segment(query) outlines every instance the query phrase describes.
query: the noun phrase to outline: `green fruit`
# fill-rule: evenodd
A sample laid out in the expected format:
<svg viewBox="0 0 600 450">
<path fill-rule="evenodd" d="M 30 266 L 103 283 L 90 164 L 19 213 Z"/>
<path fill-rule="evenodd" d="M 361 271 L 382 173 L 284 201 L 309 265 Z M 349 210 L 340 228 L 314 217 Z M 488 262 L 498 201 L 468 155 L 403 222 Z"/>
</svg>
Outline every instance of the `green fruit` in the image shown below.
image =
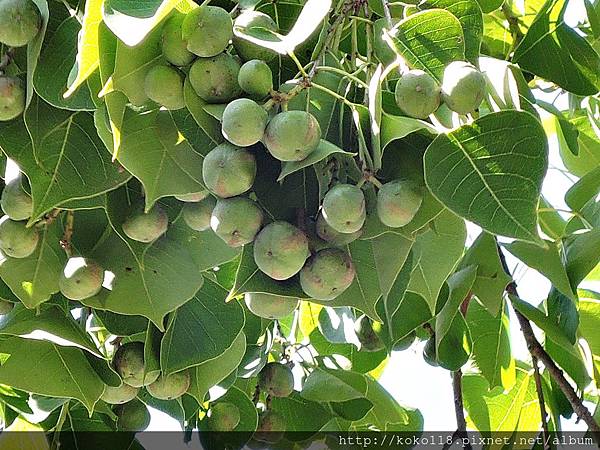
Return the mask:
<svg viewBox="0 0 600 450">
<path fill-rule="evenodd" d="M 0 300 L 0 315 L 5 315 L 11 312 L 14 307 L 14 303 L 4 300 Z"/>
<path fill-rule="evenodd" d="M 34 227 L 27 228 L 26 222 L 14 221 L 5 216 L 0 224 L 0 249 L 7 256 L 15 258 L 24 258 L 33 254 L 37 247 L 39 236 L 37 229 Z"/>
<path fill-rule="evenodd" d="M 251 60 L 241 66 L 238 76 L 238 82 L 242 90 L 248 94 L 255 97 L 262 98 L 268 95 L 273 88 L 273 75 L 269 66 L 263 60 Z"/>
<path fill-rule="evenodd" d="M 366 207 L 364 194 L 360 188 L 354 185 L 346 184 L 338 184 L 328 191 L 323 200 L 322 213 L 324 219 L 333 229 L 341 233 L 354 233 L 360 230 L 363 226 L 366 219 Z"/>
<path fill-rule="evenodd" d="M 151 419 L 150 413 L 147 408 L 140 400 L 135 399 L 131 401 L 121 405 L 116 406 L 114 411 L 117 416 L 117 429 L 120 431 L 132 431 L 136 432 L 145 430 L 149 426 Z"/>
<path fill-rule="evenodd" d="M 423 357 L 426 363 L 430 365 L 435 367 L 439 366 L 437 358 L 437 352 L 436 348 L 435 337 L 433 336 L 428 339 L 424 347 L 423 352 Z"/>
<path fill-rule="evenodd" d="M 371 320 L 367 315 L 362 315 L 356 320 L 354 328 L 358 339 L 361 344 L 361 350 L 369 352 L 376 352 L 384 349 L 385 347 L 382 341 L 373 329 L 373 325 Z"/>
<path fill-rule="evenodd" d="M 191 11 L 187 14 L 183 22 L 182 31 L 183 39 L 187 40 L 187 49 L 198 56 L 206 58 L 215 56 L 223 52 L 227 47 L 233 36 L 233 25 L 232 20 L 228 12 L 222 8 L 213 6 L 202 6 Z"/>
<path fill-rule="evenodd" d="M 359 238 L 362 233 L 362 229 L 352 233 L 341 233 L 336 230 L 327 223 L 322 214 L 319 214 L 316 223 L 316 231 L 318 236 L 325 241 L 335 246 L 340 247 L 347 245 Z"/>
<path fill-rule="evenodd" d="M 161 373 L 156 371 L 145 373 L 146 369 L 145 365 L 144 348 L 144 344 L 140 342 L 130 342 L 120 346 L 115 353 L 113 357 L 113 366 L 125 383 L 133 387 L 138 387 L 147 386 L 154 382 Z"/>
<path fill-rule="evenodd" d="M 176 66 L 185 66 L 191 63 L 194 58 L 194 54 L 187 49 L 187 41 L 183 38 L 182 27 L 185 15 L 180 13 L 175 13 L 172 17 L 168 19 L 163 28 L 161 39 L 162 51 L 163 55 L 168 62 Z"/>
<path fill-rule="evenodd" d="M 324 249 L 312 256 L 308 261 L 300 273 L 300 281 L 303 291 L 312 298 L 324 301 L 332 300 L 344 292 L 353 282 L 355 275 L 355 270 L 351 259 L 346 253 L 338 249 Z"/>
<path fill-rule="evenodd" d="M 166 232 L 168 227 L 168 219 L 167 215 L 162 208 L 156 205 L 147 213 L 144 212 L 143 204 L 134 209 L 124 222 L 122 226 L 124 233 L 131 239 L 145 243 L 149 243 L 155 240 Z"/>
<path fill-rule="evenodd" d="M 253 145 L 260 141 L 264 133 L 268 120 L 268 115 L 266 110 L 252 100 L 244 98 L 240 98 L 229 103 L 223 112 L 222 123 L 222 132 L 224 137 L 233 144 L 241 147 L 245 147 Z"/>
<path fill-rule="evenodd" d="M 6 121 L 11 120 L 21 115 L 25 108 L 25 92 L 19 79 L 15 77 L 4 76 L 0 76 L 0 121 Z"/>
<path fill-rule="evenodd" d="M 116 405 L 126 403 L 134 399 L 137 395 L 140 389 L 129 385 L 122 382 L 121 386 L 117 387 L 106 386 L 102 395 L 100 399 L 107 403 Z"/>
<path fill-rule="evenodd" d="M 254 245 L 254 259 L 259 269 L 268 276 L 276 280 L 287 280 L 299 272 L 310 254 L 307 237 L 302 231 L 287 222 L 281 221 L 277 221 L 268 225 L 257 235 Z"/>
<path fill-rule="evenodd" d="M 423 193 L 413 182 L 405 180 L 396 180 L 385 184 L 381 187 L 377 195 L 377 213 L 379 218 L 384 225 L 395 228 L 404 226 L 412 221 L 421 206 L 423 199 Z"/>
<path fill-rule="evenodd" d="M 231 247 L 240 247 L 253 241 L 261 226 L 263 218 L 263 213 L 257 204 L 251 200 L 243 197 L 234 197 L 234 198 L 218 200 L 211 217 L 211 228 L 217 235 Z"/>
<path fill-rule="evenodd" d="M 196 93 L 204 100 L 209 103 L 226 103 L 237 97 L 242 93 L 237 80 L 240 68 L 240 63 L 237 58 L 227 54 L 221 54 L 211 58 L 202 58 L 198 60 L 191 66 L 189 74 L 189 79 L 192 86 Z"/>
<path fill-rule="evenodd" d="M 425 119 L 435 112 L 440 107 L 441 97 L 440 89 L 436 81 L 430 75 L 423 71 L 419 70 L 412 70 L 402 75 L 396 86 L 395 93 L 396 102 L 400 109 L 406 114 L 411 117 Z"/>
<path fill-rule="evenodd" d="M 185 107 L 185 103 L 183 95 L 183 75 L 176 69 L 172 67 L 162 65 L 158 65 L 150 69 L 146 74 L 144 87 L 146 95 L 152 100 L 162 106 L 170 110 L 176 110 Z"/>
<path fill-rule="evenodd" d="M 194 203 L 202 201 L 210 195 L 209 191 L 205 190 L 195 193 L 175 195 L 175 198 L 180 201 L 188 203 Z"/>
<path fill-rule="evenodd" d="M 148 392 L 155 398 L 162 400 L 172 400 L 181 397 L 188 389 L 190 385 L 191 379 L 189 371 L 185 370 L 167 376 L 161 375 L 156 381 L 149 385 L 147 387 Z"/>
<path fill-rule="evenodd" d="M 211 431 L 220 432 L 229 432 L 234 431 L 240 421 L 240 412 L 237 406 L 231 403 L 225 402 L 220 402 L 211 406 L 211 407 L 208 413 L 208 419 L 207 426 Z"/>
<path fill-rule="evenodd" d="M 321 128 L 316 118 L 310 113 L 303 111 L 288 111 L 277 114 L 269 123 L 266 129 L 264 137 L 264 144 L 272 155 L 281 161 L 300 161 L 306 158 L 318 147 L 321 137 Z"/>
<path fill-rule="evenodd" d="M 10 47 L 20 47 L 29 43 L 38 33 L 42 23 L 40 11 L 33 1 L 29 0 L 0 0 L 0 42 Z"/>
<path fill-rule="evenodd" d="M 258 376 L 258 384 L 261 390 L 273 397 L 288 397 L 293 392 L 294 384 L 294 377 L 291 369 L 287 366 L 277 362 L 270 362 L 262 369 Z"/>
<path fill-rule="evenodd" d="M 416 338 L 416 333 L 413 331 L 395 343 L 393 347 L 393 351 L 402 351 L 408 349 L 414 342 Z"/>
<path fill-rule="evenodd" d="M 467 114 L 472 112 L 478 108 L 483 100 L 486 90 L 486 78 L 476 67 L 467 62 L 459 61 L 454 61 L 445 68 L 441 90 L 443 100 L 450 109 L 460 114 Z"/>
<path fill-rule="evenodd" d="M 286 427 L 285 419 L 278 413 L 272 410 L 268 410 L 260 414 L 258 426 L 256 431 L 253 436 L 254 439 L 258 441 L 273 444 L 279 442 L 283 438 Z"/>
<path fill-rule="evenodd" d="M 228 143 L 225 143 L 218 146 L 208 153 L 204 159 L 202 171 L 204 183 L 210 191 L 222 198 L 227 198 L 239 195 L 249 190 L 254 182 L 257 170 L 256 161 L 254 154 L 247 150 Z"/>
<path fill-rule="evenodd" d="M 89 298 L 99 293 L 101 289 L 104 278 L 104 269 L 94 262 L 85 258 L 77 257 L 69 259 L 59 279 L 59 287 L 62 294 L 67 298 L 73 300 L 81 300 Z"/>
<path fill-rule="evenodd" d="M 29 219 L 33 211 L 33 204 L 31 196 L 23 189 L 20 178 L 17 178 L 8 183 L 5 187 L 0 198 L 0 204 L 4 213 L 14 220 L 18 221 Z"/>
<path fill-rule="evenodd" d="M 204 231 L 210 229 L 210 224 L 212 212 L 216 204 L 216 200 L 211 196 L 210 196 L 196 203 L 188 203 L 183 206 L 183 218 L 186 224 L 192 229 L 196 231 Z"/>
<path fill-rule="evenodd" d="M 255 315 L 267 319 L 281 319 L 289 315 L 298 307 L 299 301 L 297 298 L 285 297 L 277 295 L 262 293 L 246 293 L 244 297 L 247 308 Z"/>
<path fill-rule="evenodd" d="M 277 32 L 277 26 L 274 20 L 266 14 L 256 11 L 246 10 L 236 18 L 233 29 L 234 33 L 233 41 L 233 45 L 238 55 L 245 61 L 256 60 L 254 59 L 269 61 L 276 57 L 277 53 L 269 49 L 260 46 L 244 38 L 244 34 L 252 34 L 253 29 L 259 30 L 263 36 L 269 31 L 273 32 Z"/>
</svg>

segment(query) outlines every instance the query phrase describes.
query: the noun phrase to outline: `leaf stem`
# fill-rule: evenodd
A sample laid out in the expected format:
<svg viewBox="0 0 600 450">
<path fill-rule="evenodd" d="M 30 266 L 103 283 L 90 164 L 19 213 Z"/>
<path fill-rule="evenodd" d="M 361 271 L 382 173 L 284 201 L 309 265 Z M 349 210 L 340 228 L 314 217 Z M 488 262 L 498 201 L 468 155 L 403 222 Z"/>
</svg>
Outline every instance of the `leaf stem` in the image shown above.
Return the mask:
<svg viewBox="0 0 600 450">
<path fill-rule="evenodd" d="M 69 407 L 70 400 L 68 400 L 61 406 L 60 414 L 57 423 L 54 428 L 54 433 L 51 446 L 53 450 L 60 448 L 60 433 L 68 415 Z"/>
<path fill-rule="evenodd" d="M 358 84 L 368 90 L 368 84 L 356 76 L 336 67 L 325 66 L 321 66 L 316 70 L 319 71 L 330 72 L 339 74 L 349 79 Z"/>
</svg>

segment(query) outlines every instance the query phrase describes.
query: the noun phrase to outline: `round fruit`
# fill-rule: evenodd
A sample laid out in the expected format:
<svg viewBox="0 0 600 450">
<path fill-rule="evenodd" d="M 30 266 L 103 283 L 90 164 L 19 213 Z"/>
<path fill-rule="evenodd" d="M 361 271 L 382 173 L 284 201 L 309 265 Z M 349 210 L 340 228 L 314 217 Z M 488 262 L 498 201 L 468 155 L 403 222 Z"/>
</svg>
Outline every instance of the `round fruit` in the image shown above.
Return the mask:
<svg viewBox="0 0 600 450">
<path fill-rule="evenodd" d="M 39 10 L 32 0 L 2 0 L 0 3 L 0 42 L 10 47 L 20 47 L 29 43 L 39 32 L 41 25 L 41 15 Z"/>
<path fill-rule="evenodd" d="M 268 410 L 260 414 L 258 426 L 256 431 L 253 436 L 254 439 L 258 441 L 273 444 L 278 442 L 283 438 L 286 427 L 285 419 L 278 413 L 272 410 Z"/>
<path fill-rule="evenodd" d="M 393 351 L 402 351 L 408 349 L 414 342 L 416 338 L 416 333 L 413 331 L 404 337 L 394 344 L 393 349 Z"/>
<path fill-rule="evenodd" d="M 327 223 L 322 214 L 319 214 L 316 223 L 316 231 L 318 236 L 325 241 L 335 246 L 340 247 L 347 245 L 359 238 L 362 233 L 362 229 L 352 233 L 341 233 L 336 230 Z"/>
<path fill-rule="evenodd" d="M 242 90 L 248 94 L 255 97 L 262 98 L 268 95 L 273 88 L 273 75 L 269 66 L 263 60 L 251 60 L 241 66 L 238 76 L 238 82 Z"/>
<path fill-rule="evenodd" d="M 395 228 L 404 226 L 412 221 L 421 206 L 423 199 L 423 195 L 421 190 L 417 188 L 413 182 L 405 180 L 396 180 L 385 184 L 381 187 L 377 195 L 377 213 L 379 218 L 384 225 Z"/>
<path fill-rule="evenodd" d="M 149 426 L 151 418 L 150 414 L 146 406 L 140 401 L 136 399 L 131 401 L 117 406 L 114 411 L 117 416 L 117 429 L 121 431 L 143 431 Z"/>
<path fill-rule="evenodd" d="M 318 146 L 321 138 L 321 128 L 316 118 L 310 113 L 303 111 L 288 111 L 277 114 L 269 123 L 266 129 L 264 137 L 264 144 L 272 155 L 281 161 L 299 161 L 304 159 L 310 155 Z"/>
<path fill-rule="evenodd" d="M 102 395 L 100 399 L 107 403 L 116 405 L 126 403 L 132 400 L 138 395 L 139 389 L 128 385 L 129 384 L 122 383 L 121 386 L 117 387 L 106 386 Z"/>
<path fill-rule="evenodd" d="M 38 230 L 34 227 L 27 228 L 26 222 L 22 222 L 10 220 L 6 215 L 0 225 L 0 249 L 7 256 L 15 258 L 24 258 L 30 256 L 36 249 L 39 238 Z"/>
<path fill-rule="evenodd" d="M 205 58 L 215 56 L 221 53 L 225 50 L 233 36 L 233 25 L 232 20 L 228 12 L 222 8 L 213 6 L 203 6 L 192 10 L 188 13 L 183 21 L 182 32 L 183 39 L 187 40 L 187 49 L 198 56 Z"/>
<path fill-rule="evenodd" d="M 307 237 L 302 231 L 287 222 L 281 221 L 277 221 L 268 225 L 257 235 L 254 245 L 254 259 L 259 269 L 270 277 L 276 280 L 285 280 L 290 278 L 300 271 L 309 255 L 310 255 Z"/>
<path fill-rule="evenodd" d="M 20 178 L 17 178 L 8 183 L 5 187 L 0 198 L 0 204 L 4 213 L 10 217 L 10 219 L 18 221 L 28 219 L 31 215 L 33 211 L 33 204 L 31 196 L 23 189 Z"/>
<path fill-rule="evenodd" d="M 235 57 L 224 53 L 211 58 L 203 58 L 198 60 L 191 66 L 189 74 L 189 79 L 192 86 L 196 93 L 204 100 L 209 103 L 226 103 L 237 97 L 242 93 L 237 80 L 240 68 L 240 61 Z"/>
<path fill-rule="evenodd" d="M 258 376 L 258 384 L 261 390 L 274 397 L 288 397 L 293 392 L 294 384 L 294 377 L 291 369 L 287 366 L 277 362 L 270 362 L 262 369 Z"/>
<path fill-rule="evenodd" d="M 209 191 L 205 190 L 203 190 L 203 191 L 195 193 L 175 195 L 175 198 L 180 201 L 188 203 L 193 203 L 202 201 L 210 195 Z"/>
<path fill-rule="evenodd" d="M 100 292 L 104 278 L 104 269 L 94 262 L 85 258 L 77 257 L 69 259 L 59 279 L 59 287 L 62 294 L 67 298 L 73 300 L 81 300 L 92 297 Z"/>
<path fill-rule="evenodd" d="M 194 58 L 194 54 L 187 49 L 187 41 L 183 39 L 182 30 L 182 26 L 185 16 L 184 14 L 176 13 L 165 23 L 162 31 L 161 42 L 163 55 L 168 62 L 176 66 L 185 66 L 191 63 Z"/>
<path fill-rule="evenodd" d="M 262 293 L 245 293 L 245 302 L 249 310 L 255 315 L 267 319 L 281 319 L 289 315 L 298 307 L 299 301 L 297 298 L 285 297 L 277 295 Z"/>
<path fill-rule="evenodd" d="M 186 224 L 192 229 L 196 231 L 204 231 L 210 229 L 210 224 L 212 212 L 216 204 L 216 200 L 211 196 L 210 196 L 196 203 L 188 203 L 183 206 L 183 218 Z"/>
<path fill-rule="evenodd" d="M 156 205 L 146 214 L 142 205 L 135 208 L 125 221 L 122 226 L 124 232 L 129 238 L 139 242 L 148 243 L 155 240 L 166 232 L 168 227 L 168 216 L 160 206 Z"/>
<path fill-rule="evenodd" d="M 25 92 L 19 79 L 15 77 L 4 76 L 0 76 L 0 121 L 7 121 L 15 118 L 22 114 L 25 108 Z"/>
<path fill-rule="evenodd" d="M 234 25 L 234 30 L 233 45 L 238 55 L 245 61 L 256 60 L 254 59 L 269 61 L 276 57 L 277 53 L 269 49 L 260 46 L 244 38 L 244 33 L 251 34 L 253 28 L 262 30 L 262 35 L 269 31 L 273 32 L 277 32 L 277 26 L 274 20 L 266 14 L 256 11 L 246 10 L 236 18 Z"/>
<path fill-rule="evenodd" d="M 225 402 L 220 402 L 211 406 L 208 415 L 208 420 L 207 425 L 210 430 L 218 432 L 231 432 L 236 428 L 240 421 L 240 412 L 237 406 L 231 403 Z"/>
<path fill-rule="evenodd" d="M 421 70 L 411 70 L 403 75 L 397 83 L 395 91 L 395 96 L 396 102 L 400 109 L 410 117 L 425 119 L 435 112 L 440 107 L 441 97 L 440 89 L 433 77 Z"/>
<path fill-rule="evenodd" d="M 268 115 L 266 110 L 252 100 L 244 98 L 240 98 L 229 103 L 224 110 L 222 118 L 222 132 L 224 137 L 233 144 L 243 147 L 250 146 L 259 142 L 263 135 L 268 121 Z"/>
<path fill-rule="evenodd" d="M 211 228 L 217 235 L 231 247 L 240 247 L 253 241 L 261 226 L 263 218 L 263 213 L 257 204 L 251 200 L 243 197 L 234 197 L 234 198 L 218 200 L 211 217 Z"/>
<path fill-rule="evenodd" d="M 361 350 L 369 352 L 376 352 L 384 349 L 384 344 L 377 334 L 375 333 L 371 319 L 367 315 L 362 315 L 356 320 L 354 328 L 358 339 L 361 344 Z"/>
<path fill-rule="evenodd" d="M 170 110 L 182 109 L 185 105 L 183 94 L 183 75 L 175 68 L 163 65 L 158 65 L 149 70 L 145 78 L 145 93 L 150 99 L 162 106 Z"/>
<path fill-rule="evenodd" d="M 450 109 L 460 114 L 467 114 L 472 112 L 478 108 L 483 100 L 486 90 L 486 78 L 476 67 L 467 62 L 459 61 L 454 61 L 445 68 L 441 90 L 443 100 Z"/>
<path fill-rule="evenodd" d="M 0 300 L 0 315 L 5 315 L 11 312 L 14 307 L 14 303 L 4 300 Z"/>
<path fill-rule="evenodd" d="M 156 381 L 160 373 L 157 371 L 146 373 L 144 353 L 144 344 L 140 342 L 131 342 L 122 345 L 118 348 L 113 357 L 113 365 L 115 369 L 119 374 L 125 383 L 133 387 L 139 387 L 146 386 Z"/>
<path fill-rule="evenodd" d="M 222 198 L 227 198 L 239 195 L 249 190 L 254 182 L 257 170 L 256 161 L 254 154 L 247 150 L 228 143 L 225 143 L 218 146 L 208 153 L 204 159 L 202 171 L 205 185 L 212 192 Z"/>
<path fill-rule="evenodd" d="M 337 249 L 324 249 L 312 256 L 308 261 L 300 273 L 300 281 L 303 291 L 312 298 L 319 300 L 326 301 L 332 300 L 344 292 L 353 282 L 355 275 L 355 269 L 349 256 L 341 250 Z"/>
<path fill-rule="evenodd" d="M 364 194 L 360 188 L 354 185 L 346 184 L 338 184 L 328 191 L 323 200 L 322 213 L 324 219 L 332 228 L 341 233 L 354 233 L 360 230 L 363 226 L 366 219 L 366 210 Z"/>
<path fill-rule="evenodd" d="M 155 398 L 163 400 L 170 400 L 181 397 L 188 389 L 190 385 L 191 379 L 189 371 L 185 370 L 165 376 L 161 375 L 156 381 L 149 385 L 147 387 L 148 392 Z"/>
<path fill-rule="evenodd" d="M 423 352 L 423 357 L 425 361 L 428 364 L 435 367 L 439 366 L 437 358 L 437 353 L 436 346 L 435 337 L 430 337 L 427 341 L 424 347 Z"/>
</svg>

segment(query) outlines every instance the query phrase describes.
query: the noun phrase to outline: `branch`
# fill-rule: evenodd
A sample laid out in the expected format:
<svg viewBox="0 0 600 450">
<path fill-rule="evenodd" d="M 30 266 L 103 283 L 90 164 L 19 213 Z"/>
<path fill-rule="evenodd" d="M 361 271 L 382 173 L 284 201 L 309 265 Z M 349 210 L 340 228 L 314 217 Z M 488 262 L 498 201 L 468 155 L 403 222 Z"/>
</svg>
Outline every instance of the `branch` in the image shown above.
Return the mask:
<svg viewBox="0 0 600 450">
<path fill-rule="evenodd" d="M 537 357 L 532 355 L 532 362 L 534 370 L 534 378 L 536 386 L 536 390 L 539 402 L 540 411 L 542 423 L 544 448 L 550 449 L 549 441 L 548 439 L 550 435 L 549 433 L 546 408 L 541 377 L 539 369 L 539 363 Z"/>
</svg>

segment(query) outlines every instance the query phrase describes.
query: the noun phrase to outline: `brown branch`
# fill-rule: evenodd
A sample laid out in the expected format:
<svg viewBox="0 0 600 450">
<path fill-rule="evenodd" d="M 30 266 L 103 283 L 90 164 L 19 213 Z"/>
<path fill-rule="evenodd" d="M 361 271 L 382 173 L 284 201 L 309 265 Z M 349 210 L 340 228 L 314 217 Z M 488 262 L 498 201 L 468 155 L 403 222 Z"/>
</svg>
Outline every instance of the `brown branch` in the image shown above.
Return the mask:
<svg viewBox="0 0 600 450">
<path fill-rule="evenodd" d="M 443 447 L 443 449 L 449 449 L 457 441 L 467 437 L 466 424 L 466 420 L 464 412 L 464 407 L 462 391 L 462 372 L 460 369 L 452 373 L 452 382 L 454 398 L 454 404 L 457 427 L 456 431 L 453 433 L 451 442 L 446 443 Z M 472 449 L 471 444 L 466 440 L 463 448 L 468 449 Z"/>
<path fill-rule="evenodd" d="M 534 378 L 536 386 L 536 390 L 538 398 L 542 424 L 544 448 L 549 450 L 551 447 L 548 439 L 550 435 L 549 433 L 546 408 L 541 377 L 539 369 L 539 363 L 537 357 L 532 355 L 532 362 L 534 370 Z"/>
</svg>

